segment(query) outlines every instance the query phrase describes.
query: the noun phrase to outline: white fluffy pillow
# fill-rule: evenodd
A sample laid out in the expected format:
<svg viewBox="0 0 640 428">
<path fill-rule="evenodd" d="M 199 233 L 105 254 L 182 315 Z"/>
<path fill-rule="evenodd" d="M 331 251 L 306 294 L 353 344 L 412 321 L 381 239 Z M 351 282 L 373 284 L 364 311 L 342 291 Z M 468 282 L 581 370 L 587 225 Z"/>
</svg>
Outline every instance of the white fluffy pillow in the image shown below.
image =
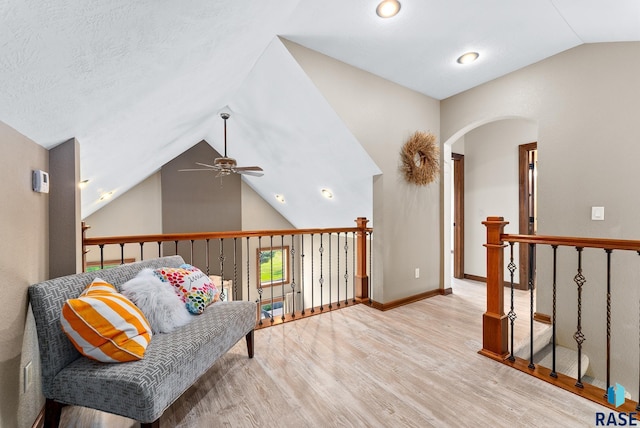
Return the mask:
<svg viewBox="0 0 640 428">
<path fill-rule="evenodd" d="M 121 286 L 121 293 L 133 302 L 143 313 L 146 317 L 152 329 L 153 333 L 167 333 L 190 322 L 192 317 L 185 305 L 180 298 L 174 291 L 174 287 L 170 284 L 162 281 L 154 274 L 153 270 L 146 268 L 139 272 L 136 277 L 128 281 Z"/>
</svg>

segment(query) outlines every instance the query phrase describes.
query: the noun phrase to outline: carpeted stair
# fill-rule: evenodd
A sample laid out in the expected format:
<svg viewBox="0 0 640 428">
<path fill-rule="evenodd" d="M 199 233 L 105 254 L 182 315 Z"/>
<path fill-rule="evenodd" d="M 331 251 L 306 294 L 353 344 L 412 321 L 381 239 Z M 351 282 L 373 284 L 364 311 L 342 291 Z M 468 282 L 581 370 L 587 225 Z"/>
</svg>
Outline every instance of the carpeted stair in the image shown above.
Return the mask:
<svg viewBox="0 0 640 428">
<path fill-rule="evenodd" d="M 551 325 L 536 323 L 534 330 L 534 342 L 533 346 L 534 354 L 534 364 L 541 365 L 550 369 L 552 368 L 552 346 L 551 342 L 552 336 L 552 329 Z M 573 378 L 578 378 L 578 364 L 577 351 L 561 346 L 556 346 L 556 372 L 566 375 Z M 530 357 L 530 338 L 527 337 L 515 345 L 515 356 L 528 360 Z M 581 356 L 581 370 L 584 376 L 589 366 L 589 357 L 583 352 Z"/>
</svg>

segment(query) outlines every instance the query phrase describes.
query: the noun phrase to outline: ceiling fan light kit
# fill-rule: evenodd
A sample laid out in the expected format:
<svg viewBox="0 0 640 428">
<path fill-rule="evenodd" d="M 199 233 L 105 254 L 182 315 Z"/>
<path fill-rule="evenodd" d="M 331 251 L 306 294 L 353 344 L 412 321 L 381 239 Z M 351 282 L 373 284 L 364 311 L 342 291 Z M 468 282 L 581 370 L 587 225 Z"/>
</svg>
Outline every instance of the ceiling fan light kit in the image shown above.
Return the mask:
<svg viewBox="0 0 640 428">
<path fill-rule="evenodd" d="M 227 121 L 230 117 L 229 112 L 223 112 L 219 115 L 224 121 L 224 153 L 223 157 L 215 158 L 212 165 L 196 162 L 197 165 L 204 167 L 205 168 L 186 169 L 182 169 L 178 171 L 217 171 L 218 173 L 215 177 L 222 177 L 230 175 L 232 173 L 255 176 L 259 177 L 263 175 L 263 170 L 260 166 L 238 167 L 235 159 L 227 156 Z"/>
</svg>

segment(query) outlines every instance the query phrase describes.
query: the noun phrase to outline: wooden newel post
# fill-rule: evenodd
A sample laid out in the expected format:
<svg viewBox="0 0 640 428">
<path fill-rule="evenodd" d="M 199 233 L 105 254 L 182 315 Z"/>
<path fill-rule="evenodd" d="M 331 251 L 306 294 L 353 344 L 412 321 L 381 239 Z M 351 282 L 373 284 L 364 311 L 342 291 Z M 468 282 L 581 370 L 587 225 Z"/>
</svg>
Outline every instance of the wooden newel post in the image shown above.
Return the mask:
<svg viewBox="0 0 640 428">
<path fill-rule="evenodd" d="M 356 233 L 356 242 L 355 242 L 357 254 L 355 272 L 355 278 L 356 300 L 361 301 L 369 300 L 369 288 L 367 272 L 367 256 L 366 245 L 367 241 L 366 236 L 366 225 L 368 221 L 365 217 L 358 217 L 356 220 L 358 230 Z"/>
<path fill-rule="evenodd" d="M 504 312 L 504 251 L 505 245 L 501 238 L 504 231 L 504 227 L 508 224 L 503 217 L 489 217 L 483 223 L 487 229 L 487 240 L 485 245 L 487 257 L 487 283 L 486 287 L 487 303 L 486 311 L 483 315 L 483 348 L 480 353 L 493 359 L 502 360 L 506 358 L 508 354 L 508 319 Z"/>
</svg>

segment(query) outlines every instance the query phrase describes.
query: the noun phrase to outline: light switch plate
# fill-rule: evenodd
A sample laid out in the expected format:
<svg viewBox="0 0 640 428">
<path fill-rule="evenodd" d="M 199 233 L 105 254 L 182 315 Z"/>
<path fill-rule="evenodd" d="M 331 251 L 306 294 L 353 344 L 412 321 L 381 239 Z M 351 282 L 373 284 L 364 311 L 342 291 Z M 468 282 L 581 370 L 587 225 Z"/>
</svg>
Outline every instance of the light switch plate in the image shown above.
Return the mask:
<svg viewBox="0 0 640 428">
<path fill-rule="evenodd" d="M 592 212 L 591 219 L 595 221 L 603 221 L 604 219 L 604 207 L 592 207 Z"/>
</svg>

